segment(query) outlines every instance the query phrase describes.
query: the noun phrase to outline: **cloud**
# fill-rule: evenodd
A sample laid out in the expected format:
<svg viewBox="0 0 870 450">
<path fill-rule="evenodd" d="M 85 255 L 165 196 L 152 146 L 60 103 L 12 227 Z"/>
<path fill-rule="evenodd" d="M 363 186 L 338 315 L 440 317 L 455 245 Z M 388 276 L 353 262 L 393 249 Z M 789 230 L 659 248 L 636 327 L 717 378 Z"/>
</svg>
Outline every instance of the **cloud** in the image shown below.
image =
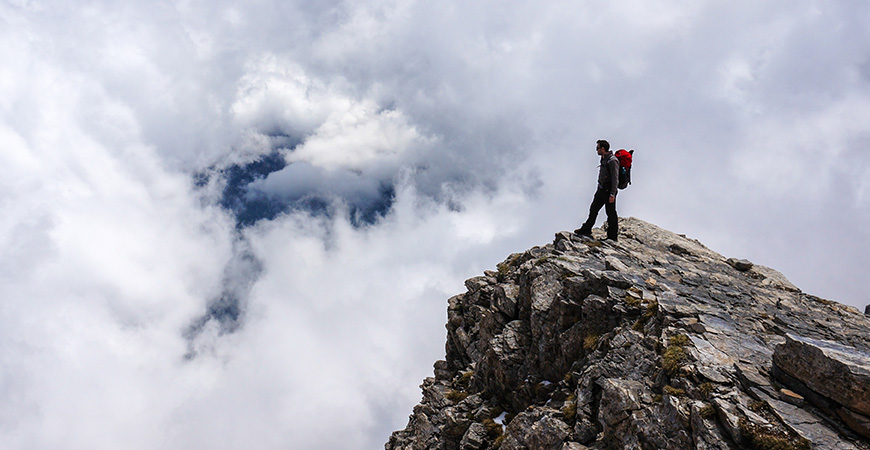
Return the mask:
<svg viewBox="0 0 870 450">
<path fill-rule="evenodd" d="M 861 96 L 839 99 L 825 104 L 821 110 L 802 111 L 798 114 L 782 114 L 760 117 L 747 131 L 746 150 L 735 154 L 734 167 L 736 174 L 745 181 L 776 194 L 781 195 L 800 190 L 819 202 L 832 194 L 831 190 L 837 188 L 838 180 L 844 181 L 841 191 L 860 195 L 860 188 L 855 182 L 860 177 L 850 176 L 848 166 L 866 164 L 865 157 L 855 150 L 870 138 L 866 125 L 870 119 L 870 97 Z M 760 152 L 747 150 L 751 148 L 766 149 Z M 816 180 L 816 183 L 806 183 L 806 180 Z"/>
<path fill-rule="evenodd" d="M 0 323 L 4 358 L 0 370 L 3 424 L 0 440 L 6 448 L 111 447 L 131 440 L 144 448 L 157 445 L 149 436 L 159 435 L 164 424 L 159 413 L 174 401 L 165 383 L 170 383 L 185 341 L 178 336 L 218 284 L 220 269 L 228 257 L 227 238 L 232 223 L 216 208 L 202 208 L 188 190 L 189 181 L 179 174 L 164 171 L 152 151 L 136 142 L 135 135 L 120 130 L 112 139 L 120 148 L 106 148 L 66 120 L 65 104 L 77 105 L 76 90 L 59 89 L 40 99 L 49 113 L 26 135 L 11 139 L 12 145 L 23 140 L 28 146 L 16 148 L 13 156 L 3 151 L 3 166 L 12 172 L 3 177 L 3 233 L 0 243 L 4 256 L 0 297 L 4 298 Z M 11 159 L 37 161 L 41 164 L 6 164 Z M 72 98 L 57 98 L 67 92 Z M 3 149 L 11 148 L 4 138 Z"/>
<path fill-rule="evenodd" d="M 550 241 L 555 231 L 577 228 L 591 199 L 597 162 L 592 143 L 606 137 L 618 148 L 636 148 L 633 186 L 619 196 L 619 211 L 689 235 L 728 256 L 745 257 L 780 270 L 808 292 L 857 306 L 864 302 L 863 286 L 850 275 L 865 265 L 868 241 L 868 104 L 870 40 L 863 22 L 869 7 L 847 2 L 798 2 L 785 9 L 773 3 L 585 2 L 529 2 L 433 3 L 400 0 L 387 2 L 251 2 L 113 3 L 5 2 L 0 15 L 0 253 L 0 448 L 371 448 L 383 445 L 390 431 L 402 427 L 419 395 L 417 386 L 443 352 L 446 298 L 463 290 L 462 283 L 515 252 Z"/>
<path fill-rule="evenodd" d="M 385 108 L 370 98 L 357 99 L 344 92 L 341 86 L 308 77 L 295 64 L 269 57 L 252 66 L 253 75 L 245 76 L 233 107 L 234 121 L 243 129 L 252 129 L 263 137 L 262 142 L 269 144 L 269 135 L 288 136 L 287 144 L 276 149 L 283 157 L 286 166 L 264 174 L 244 187 L 249 197 L 265 196 L 278 203 L 299 204 L 314 199 L 324 203 L 340 200 L 363 209 L 384 213 L 390 204 L 395 182 L 402 176 L 402 172 L 421 165 L 422 155 L 432 146 L 435 139 L 423 136 L 401 111 Z"/>
<path fill-rule="evenodd" d="M 425 140 L 407 122 L 400 111 L 375 111 L 377 105 L 371 104 L 355 105 L 352 109 L 334 114 L 316 130 L 316 134 L 295 149 L 289 156 L 289 162 L 307 162 L 315 166 L 330 169 L 339 168 L 353 170 L 361 170 L 376 162 L 391 162 L 414 145 L 425 145 Z"/>
</svg>

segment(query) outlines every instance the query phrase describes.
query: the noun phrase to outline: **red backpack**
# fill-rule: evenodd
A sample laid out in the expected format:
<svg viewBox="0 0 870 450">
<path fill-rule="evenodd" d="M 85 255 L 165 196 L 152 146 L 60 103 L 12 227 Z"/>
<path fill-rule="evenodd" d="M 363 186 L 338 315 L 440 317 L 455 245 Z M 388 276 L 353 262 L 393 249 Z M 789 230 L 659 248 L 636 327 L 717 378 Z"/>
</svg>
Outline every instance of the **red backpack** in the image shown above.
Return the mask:
<svg viewBox="0 0 870 450">
<path fill-rule="evenodd" d="M 633 154 L 634 149 L 627 151 L 624 149 L 620 149 L 615 152 L 614 156 L 618 159 L 620 166 L 618 188 L 620 189 L 624 189 L 631 184 L 631 170 Z"/>
</svg>

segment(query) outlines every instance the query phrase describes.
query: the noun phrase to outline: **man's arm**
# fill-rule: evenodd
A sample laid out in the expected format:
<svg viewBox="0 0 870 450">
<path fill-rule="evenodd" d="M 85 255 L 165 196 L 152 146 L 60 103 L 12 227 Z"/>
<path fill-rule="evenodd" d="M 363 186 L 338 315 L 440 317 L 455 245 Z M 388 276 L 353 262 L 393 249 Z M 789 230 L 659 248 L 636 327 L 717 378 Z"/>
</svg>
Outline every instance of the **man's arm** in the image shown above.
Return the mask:
<svg viewBox="0 0 870 450">
<path fill-rule="evenodd" d="M 608 167 L 610 174 L 610 203 L 613 203 L 615 201 L 615 197 L 618 191 L 619 175 L 619 162 L 617 158 L 613 157 L 608 161 Z"/>
</svg>

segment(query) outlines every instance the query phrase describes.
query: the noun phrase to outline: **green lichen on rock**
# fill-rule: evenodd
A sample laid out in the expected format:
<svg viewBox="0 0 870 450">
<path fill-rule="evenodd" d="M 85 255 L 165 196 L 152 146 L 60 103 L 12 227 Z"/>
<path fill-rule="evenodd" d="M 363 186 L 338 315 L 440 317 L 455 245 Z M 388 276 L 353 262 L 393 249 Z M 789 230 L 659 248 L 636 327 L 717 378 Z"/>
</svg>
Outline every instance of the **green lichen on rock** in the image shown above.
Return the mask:
<svg viewBox="0 0 870 450">
<path fill-rule="evenodd" d="M 468 371 L 462 372 L 456 382 L 457 386 L 464 388 L 467 388 L 470 384 L 472 377 L 473 379 L 474 371 L 469 369 Z"/>
<path fill-rule="evenodd" d="M 468 393 L 463 391 L 454 389 L 451 389 L 446 392 L 445 397 L 449 400 L 455 403 L 461 402 L 466 399 L 469 395 Z"/>
<path fill-rule="evenodd" d="M 687 353 L 685 348 L 690 342 L 689 338 L 683 334 L 682 334 L 669 338 L 669 344 L 662 354 L 662 365 L 666 372 L 672 377 L 677 376 L 680 370 L 683 366 L 687 358 Z"/>
<path fill-rule="evenodd" d="M 646 325 L 650 320 L 658 314 L 659 308 L 659 304 L 656 300 L 652 300 L 648 303 L 644 312 L 641 317 L 636 320 L 631 329 L 638 332 L 643 332 Z"/>
<path fill-rule="evenodd" d="M 482 422 L 489 438 L 493 440 L 496 440 L 503 435 L 503 426 L 497 422 L 492 418 L 485 418 Z"/>
<path fill-rule="evenodd" d="M 687 335 L 683 334 L 679 334 L 674 336 L 669 339 L 669 345 L 674 346 L 679 346 L 684 347 L 690 344 L 691 342 Z"/>
<path fill-rule="evenodd" d="M 642 299 L 639 298 L 631 295 L 626 295 L 624 298 L 625 303 L 629 306 L 634 307 L 640 307 L 642 303 Z"/>
<path fill-rule="evenodd" d="M 707 404 L 700 408 L 699 411 L 700 416 L 704 419 L 710 419 L 715 417 L 716 416 L 716 412 L 715 408 L 711 405 Z"/>
<path fill-rule="evenodd" d="M 589 334 L 584 338 L 583 343 L 583 347 L 587 352 L 591 352 L 597 347 L 600 337 L 598 334 Z"/>
<path fill-rule="evenodd" d="M 797 436 L 793 436 L 775 429 L 754 424 L 744 418 L 740 418 L 739 425 L 741 436 L 750 449 L 757 450 L 812 450 L 812 445 L 807 439 Z"/>
<path fill-rule="evenodd" d="M 576 399 L 576 395 L 572 394 L 565 400 L 562 410 L 566 422 L 571 423 L 576 419 L 577 409 Z"/>
<path fill-rule="evenodd" d="M 683 389 L 673 387 L 673 386 L 668 385 L 663 388 L 663 392 L 666 394 L 670 396 L 677 397 L 686 397 L 686 391 Z"/>
<path fill-rule="evenodd" d="M 714 384 L 709 382 L 705 382 L 700 385 L 698 389 L 700 393 L 704 399 L 709 399 L 710 395 L 714 392 L 716 388 Z"/>
</svg>

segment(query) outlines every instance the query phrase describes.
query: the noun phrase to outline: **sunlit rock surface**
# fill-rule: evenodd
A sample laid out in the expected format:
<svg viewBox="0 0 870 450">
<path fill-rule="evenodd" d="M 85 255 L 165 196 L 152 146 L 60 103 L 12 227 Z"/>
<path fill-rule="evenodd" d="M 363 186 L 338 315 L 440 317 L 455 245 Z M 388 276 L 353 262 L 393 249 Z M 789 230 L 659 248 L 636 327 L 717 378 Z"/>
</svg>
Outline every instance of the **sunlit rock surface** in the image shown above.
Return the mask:
<svg viewBox="0 0 870 450">
<path fill-rule="evenodd" d="M 553 243 L 511 255 L 495 269 L 466 282 L 467 291 L 448 300 L 446 359 L 435 363 L 434 376 L 423 380 L 423 401 L 414 408 L 406 428 L 391 435 L 387 450 L 434 449 L 570 450 L 595 449 L 869 449 L 870 318 L 851 307 L 803 293 L 780 273 L 746 260 L 722 257 L 696 241 L 633 218 L 621 219 L 619 242 L 602 241 L 604 233 L 595 229 L 594 240 L 558 232 Z"/>
</svg>

